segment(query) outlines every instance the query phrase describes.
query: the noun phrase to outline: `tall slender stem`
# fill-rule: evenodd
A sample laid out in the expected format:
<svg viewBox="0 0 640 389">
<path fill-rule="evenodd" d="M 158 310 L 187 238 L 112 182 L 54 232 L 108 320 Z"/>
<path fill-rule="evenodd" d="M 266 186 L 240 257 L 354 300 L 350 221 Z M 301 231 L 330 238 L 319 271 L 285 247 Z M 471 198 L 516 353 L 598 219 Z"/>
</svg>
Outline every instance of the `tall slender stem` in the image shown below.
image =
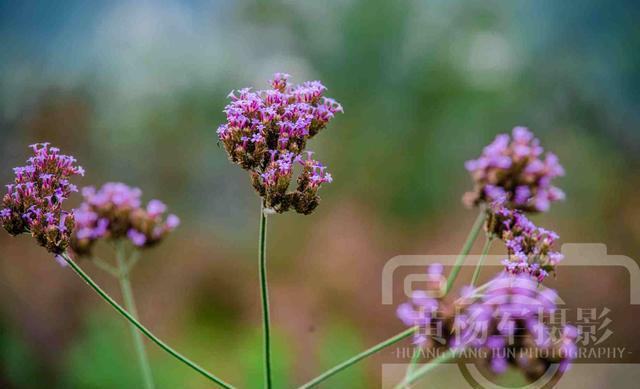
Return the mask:
<svg viewBox="0 0 640 389">
<path fill-rule="evenodd" d="M 411 360 L 409 365 L 407 368 L 405 375 L 405 379 L 407 379 L 412 373 L 416 365 L 420 359 L 420 355 L 422 351 L 421 347 L 418 344 L 414 349 L 414 353 Z"/>
<path fill-rule="evenodd" d="M 395 387 L 395 389 L 399 389 L 407 387 L 410 384 L 416 381 L 423 376 L 441 364 L 455 357 L 455 350 L 449 349 L 436 358 L 430 361 L 425 365 L 414 371 L 411 375 L 407 376 L 404 380 Z"/>
<path fill-rule="evenodd" d="M 101 288 L 95 282 L 88 274 L 86 274 L 66 253 L 61 255 L 62 257 L 79 276 L 102 298 L 114 308 L 119 313 L 123 316 L 148 338 L 169 354 L 213 382 L 224 388 L 233 389 L 234 387 L 201 367 L 176 351 L 152 333 L 123 308 Z"/>
<path fill-rule="evenodd" d="M 379 351 L 412 335 L 417 329 L 417 327 L 412 327 L 408 329 L 356 355 L 329 370 L 317 377 L 299 387 L 299 389 L 306 389 L 314 387 L 325 380 L 365 358 Z"/>
<path fill-rule="evenodd" d="M 270 316 L 268 292 L 267 272 L 266 261 L 266 248 L 267 226 L 267 218 L 264 207 L 264 202 L 261 205 L 259 234 L 259 266 L 263 321 L 263 334 L 265 383 L 267 389 L 272 387 L 271 343 L 270 332 Z"/>
<path fill-rule="evenodd" d="M 480 258 L 479 259 L 475 269 L 472 277 L 470 287 L 474 287 L 479 277 L 480 272 L 483 264 L 487 256 L 493 240 L 493 234 L 487 234 Z"/>
<path fill-rule="evenodd" d="M 134 299 L 129 276 L 129 266 L 125 258 L 124 246 L 119 243 L 116 253 L 116 258 L 118 263 L 119 277 L 118 277 L 125 307 L 134 318 L 138 319 L 139 317 Z M 131 323 L 129 323 L 131 333 L 139 364 L 143 377 L 145 388 L 152 389 L 155 387 L 151 370 L 147 354 L 145 348 L 142 336 L 137 330 L 136 326 Z"/>
<path fill-rule="evenodd" d="M 455 262 L 447 281 L 445 292 L 446 295 L 451 289 L 459 273 L 467 255 L 470 251 L 482 227 L 486 217 L 485 208 L 481 207 L 478 215 L 470 231 L 461 251 L 458 256 Z"/>
</svg>

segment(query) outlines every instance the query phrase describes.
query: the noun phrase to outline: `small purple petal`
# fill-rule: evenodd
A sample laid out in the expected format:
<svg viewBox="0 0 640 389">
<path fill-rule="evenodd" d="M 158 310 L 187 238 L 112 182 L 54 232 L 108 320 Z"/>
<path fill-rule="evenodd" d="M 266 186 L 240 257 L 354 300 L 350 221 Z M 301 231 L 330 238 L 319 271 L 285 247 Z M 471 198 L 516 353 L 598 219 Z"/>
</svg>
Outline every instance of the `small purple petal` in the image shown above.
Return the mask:
<svg viewBox="0 0 640 389">
<path fill-rule="evenodd" d="M 131 241 L 135 246 L 141 247 L 145 245 L 146 241 L 146 236 L 138 231 L 134 229 L 130 229 L 127 234 L 127 235 Z"/>
</svg>

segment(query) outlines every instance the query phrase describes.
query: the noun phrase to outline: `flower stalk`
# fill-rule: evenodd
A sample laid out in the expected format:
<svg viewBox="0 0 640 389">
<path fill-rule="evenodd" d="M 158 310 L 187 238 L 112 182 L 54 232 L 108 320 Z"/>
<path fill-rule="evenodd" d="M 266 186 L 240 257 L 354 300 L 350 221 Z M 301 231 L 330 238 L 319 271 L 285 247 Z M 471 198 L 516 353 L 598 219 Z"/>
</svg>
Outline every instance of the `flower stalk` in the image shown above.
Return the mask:
<svg viewBox="0 0 640 389">
<path fill-rule="evenodd" d="M 455 357 L 455 352 L 453 349 L 449 349 L 436 358 L 432 360 L 428 363 L 421 367 L 417 369 L 411 374 L 407 376 L 404 380 L 395 387 L 395 389 L 402 389 L 407 387 L 411 384 L 418 380 L 441 364 L 446 362 Z"/>
<path fill-rule="evenodd" d="M 125 247 L 120 241 L 116 248 L 116 258 L 118 263 L 119 277 L 118 277 L 125 307 L 134 318 L 138 319 L 139 316 L 133 295 L 131 284 L 129 277 L 129 265 L 126 259 Z M 155 387 L 149 361 L 142 337 L 133 324 L 129 322 L 129 325 L 135 348 L 139 366 L 142 373 L 145 388 L 152 389 Z"/>
<path fill-rule="evenodd" d="M 264 206 L 264 202 L 261 202 L 260 222 L 259 233 L 259 268 L 262 306 L 263 330 L 263 341 L 265 385 L 268 389 L 272 387 L 271 343 L 270 332 L 270 314 L 268 292 L 267 272 L 266 263 L 266 248 L 267 226 L 267 221 L 266 210 Z"/>
<path fill-rule="evenodd" d="M 334 375 L 358 362 L 363 359 L 373 354 L 414 334 L 418 327 L 412 327 L 404 331 L 356 355 L 327 371 L 315 378 L 299 387 L 299 389 L 306 389 L 315 387 L 322 382 Z"/>
<path fill-rule="evenodd" d="M 115 278 L 119 278 L 120 274 L 120 270 L 101 258 L 94 256 L 91 259 L 94 264 L 97 267 L 106 272 Z"/>
<path fill-rule="evenodd" d="M 484 207 L 480 207 L 480 211 L 469 233 L 461 251 L 458 256 L 447 280 L 446 288 L 444 294 L 449 293 L 460 271 L 462 266 L 474 243 L 486 219 L 486 213 Z"/>
<path fill-rule="evenodd" d="M 487 256 L 494 238 L 493 234 L 488 233 L 486 236 L 485 243 L 483 247 L 482 252 L 475 269 L 471 281 L 470 286 L 473 287 L 476 285 L 482 266 Z"/>
<path fill-rule="evenodd" d="M 418 344 L 414 349 L 414 353 L 411 360 L 409 365 L 407 368 L 405 375 L 405 379 L 406 379 L 411 375 L 417 364 L 420 359 L 420 355 L 422 351 L 420 346 Z"/>
<path fill-rule="evenodd" d="M 235 387 L 226 382 L 204 369 L 181 354 L 172 348 L 167 344 L 156 336 L 105 292 L 102 288 L 70 258 L 68 254 L 64 253 L 60 255 L 74 271 L 79 276 L 102 298 L 114 308 L 119 313 L 123 316 L 133 325 L 148 338 L 165 351 L 175 358 L 211 381 L 224 388 L 231 389 Z"/>
</svg>

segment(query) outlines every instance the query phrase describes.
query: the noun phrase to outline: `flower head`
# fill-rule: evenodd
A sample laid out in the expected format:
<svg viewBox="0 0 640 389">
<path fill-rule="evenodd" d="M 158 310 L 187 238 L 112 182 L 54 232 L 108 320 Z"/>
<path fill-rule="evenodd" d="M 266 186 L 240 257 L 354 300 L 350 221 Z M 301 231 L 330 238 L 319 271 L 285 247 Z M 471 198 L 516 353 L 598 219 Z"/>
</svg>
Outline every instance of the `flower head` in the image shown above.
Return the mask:
<svg viewBox="0 0 640 389">
<path fill-rule="evenodd" d="M 575 341 L 577 334 L 575 327 L 566 325 L 560 329 L 561 336 L 554 336 L 558 329 L 550 327 L 547 322 L 557 309 L 556 303 L 557 295 L 553 289 L 540 288 L 537 282 L 524 275 L 513 275 L 502 273 L 492 280 L 484 293 L 475 298 L 461 299 L 462 303 L 456 309 L 451 342 L 453 348 L 468 348 L 485 349 L 490 358 L 479 361 L 486 364 L 494 374 L 502 374 L 509 365 L 519 369 L 532 381 L 538 379 L 552 363 L 559 363 L 562 371 L 566 370 L 575 355 Z M 545 352 L 528 353 L 519 351 L 535 349 Z"/>
<path fill-rule="evenodd" d="M 508 258 L 502 260 L 506 271 L 513 274 L 528 274 L 539 282 L 543 281 L 550 273 L 555 271 L 556 266 L 565 256 L 551 248 L 559 237 L 555 232 L 536 226 L 520 211 L 506 208 L 502 202 L 496 200 L 487 210 L 488 216 L 486 226 L 487 232 L 499 238 L 504 242 L 508 252 Z"/>
<path fill-rule="evenodd" d="M 15 178 L 12 184 L 7 185 L 7 193 L 2 199 L 0 210 L 0 221 L 5 229 L 12 235 L 17 235 L 23 233 L 29 233 L 44 247 L 50 252 L 57 254 L 63 253 L 66 249 L 75 226 L 74 215 L 62 209 L 62 204 L 72 193 L 77 191 L 77 187 L 69 181 L 71 177 L 77 175 L 84 175 L 84 170 L 79 166 L 75 165 L 76 161 L 73 157 L 61 154 L 59 149 L 46 143 L 30 145 L 35 155 L 28 159 L 26 166 L 14 168 Z"/>
<path fill-rule="evenodd" d="M 506 206 L 513 209 L 517 209 L 529 212 L 544 212 L 548 210 L 552 202 L 564 199 L 564 193 L 558 188 L 550 184 L 555 177 L 564 175 L 564 170 L 553 153 L 548 153 L 543 157 L 544 150 L 540 145 L 538 140 L 526 127 L 515 127 L 512 132 L 512 136 L 505 134 L 498 135 L 491 144 L 485 147 L 481 155 L 478 159 L 466 161 L 465 166 L 470 173 L 475 183 L 473 191 L 467 192 L 462 200 L 469 206 L 492 202 L 503 198 Z"/>
<path fill-rule="evenodd" d="M 418 345 L 423 346 L 431 342 L 434 335 L 432 332 L 433 327 L 442 326 L 442 320 L 438 315 L 440 306 L 440 302 L 437 298 L 441 289 L 441 284 L 443 267 L 439 264 L 433 264 L 428 268 L 427 275 L 428 283 L 427 290 L 417 290 L 413 292 L 410 301 L 399 305 L 396 312 L 398 318 L 407 326 L 417 326 L 418 328 L 414 335 L 413 343 Z"/>
<path fill-rule="evenodd" d="M 488 357 L 479 357 L 477 363 L 484 364 L 495 374 L 502 374 L 510 365 L 522 371 L 529 380 L 534 381 L 542 375 L 552 363 L 559 363 L 561 371 L 565 371 L 576 354 L 575 342 L 577 335 L 576 328 L 568 325 L 560 328 L 549 326 L 549 319 L 557 311 L 556 301 L 558 296 L 554 290 L 540 287 L 536 281 L 525 275 L 513 275 L 503 272 L 485 285 L 471 290 L 466 290 L 462 296 L 454 302 L 436 299 L 429 292 L 435 289 L 414 292 L 410 302 L 401 304 L 397 310 L 398 317 L 408 326 L 419 326 L 414 336 L 414 343 L 422 346 L 447 347 L 457 352 L 465 349 L 482 350 L 476 354 Z"/>
<path fill-rule="evenodd" d="M 488 283 L 477 288 L 465 287 L 460 298 L 454 301 L 438 299 L 432 293 L 441 289 L 438 283 L 429 282 L 427 290 L 414 292 L 410 301 L 398 306 L 397 315 L 406 326 L 418 326 L 414 336 L 414 344 L 433 347 L 447 347 L 456 352 L 467 349 L 480 350 L 477 363 L 486 365 L 493 374 L 502 374 L 511 366 L 521 370 L 529 380 L 534 381 L 541 377 L 552 363 L 559 363 L 561 372 L 566 371 L 576 354 L 575 342 L 578 335 L 576 328 L 572 326 L 550 327 L 549 320 L 557 311 L 556 301 L 558 296 L 555 290 L 542 287 L 534 280 L 524 274 L 514 275 L 502 272 Z M 441 275 L 443 267 L 433 264 L 426 274 L 431 277 Z"/>
<path fill-rule="evenodd" d="M 281 213 L 293 208 L 300 213 L 309 214 L 317 207 L 319 200 L 317 192 L 323 183 L 331 182 L 331 176 L 319 162 L 303 155 L 308 140 L 324 129 L 337 112 L 342 112 L 342 107 L 335 100 L 322 96 L 327 89 L 318 81 L 310 81 L 294 86 L 289 83 L 289 74 L 276 73 L 271 83 L 272 89 L 251 92 L 250 87 L 229 93 L 230 102 L 224 109 L 227 119 L 226 123 L 220 126 L 217 131 L 218 136 L 229 156 L 229 159 L 251 173 L 253 186 L 264 200 L 267 207 Z M 297 164 L 302 166 L 302 171 L 298 176 L 296 189 L 290 192 L 289 187 L 294 178 L 294 168 Z"/>
<path fill-rule="evenodd" d="M 145 248 L 156 244 L 179 225 L 179 220 L 177 216 L 170 214 L 165 219 L 166 205 L 158 200 L 152 200 L 143 208 L 141 199 L 142 191 L 122 183 L 106 183 L 98 190 L 92 187 L 83 188 L 82 193 L 84 200 L 80 207 L 74 210 L 77 227 L 71 242 L 72 249 L 79 255 L 90 255 L 94 243 L 101 239 L 108 239 L 112 240 L 127 239 L 136 247 Z"/>
</svg>

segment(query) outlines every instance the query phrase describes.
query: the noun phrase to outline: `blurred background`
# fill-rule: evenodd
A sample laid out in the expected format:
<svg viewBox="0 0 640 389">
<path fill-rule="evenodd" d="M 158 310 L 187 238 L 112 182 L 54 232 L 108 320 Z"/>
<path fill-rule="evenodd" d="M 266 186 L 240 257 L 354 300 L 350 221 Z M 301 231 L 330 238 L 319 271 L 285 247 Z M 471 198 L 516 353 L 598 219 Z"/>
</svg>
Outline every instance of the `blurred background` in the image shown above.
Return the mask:
<svg viewBox="0 0 640 389">
<path fill-rule="evenodd" d="M 228 91 L 246 86 L 263 88 L 276 70 L 292 74 L 294 83 L 319 78 L 345 109 L 310 146 L 333 174 L 334 182 L 322 188 L 322 204 L 312 216 L 289 214 L 270 217 L 268 249 L 277 387 L 298 385 L 349 356 L 404 329 L 392 307 L 380 304 L 380 273 L 387 260 L 399 254 L 456 254 L 477 213 L 462 206 L 460 198 L 472 185 L 463 165 L 496 136 L 519 124 L 531 127 L 545 147 L 558 155 L 568 174 L 557 182 L 568 198 L 534 221 L 559 233 L 563 242 L 606 242 L 610 253 L 640 257 L 640 4 L 634 1 L 389 1 L 385 0 L 301 1 L 123 1 L 93 2 L 73 0 L 63 2 L 32 1 L 0 3 L 0 183 L 12 180 L 11 167 L 22 165 L 29 154 L 27 144 L 48 140 L 77 158 L 87 171 L 80 185 L 119 181 L 142 188 L 145 199 L 160 198 L 184 223 L 161 246 L 147 251 L 132 277 L 142 322 L 180 351 L 239 387 L 261 387 L 261 338 L 257 259 L 259 202 L 245 172 L 230 163 L 217 143 L 215 128 L 224 121 L 223 109 Z M 63 269 L 27 237 L 13 238 L 0 233 L 0 387 L 97 388 L 135 388 L 141 386 L 127 324 L 68 269 Z M 204 388 L 209 384 L 151 344 L 148 348 L 159 388 Z M 390 360 L 390 351 L 372 358 L 326 382 L 333 388 L 379 387 L 382 362 Z M 86 261 L 82 266 L 119 300 L 118 284 Z M 560 279 L 552 284 L 570 301 L 576 280 Z M 626 278 L 604 280 L 592 286 L 593 294 L 605 293 Z M 614 378 L 599 376 L 604 388 Z"/>
</svg>

